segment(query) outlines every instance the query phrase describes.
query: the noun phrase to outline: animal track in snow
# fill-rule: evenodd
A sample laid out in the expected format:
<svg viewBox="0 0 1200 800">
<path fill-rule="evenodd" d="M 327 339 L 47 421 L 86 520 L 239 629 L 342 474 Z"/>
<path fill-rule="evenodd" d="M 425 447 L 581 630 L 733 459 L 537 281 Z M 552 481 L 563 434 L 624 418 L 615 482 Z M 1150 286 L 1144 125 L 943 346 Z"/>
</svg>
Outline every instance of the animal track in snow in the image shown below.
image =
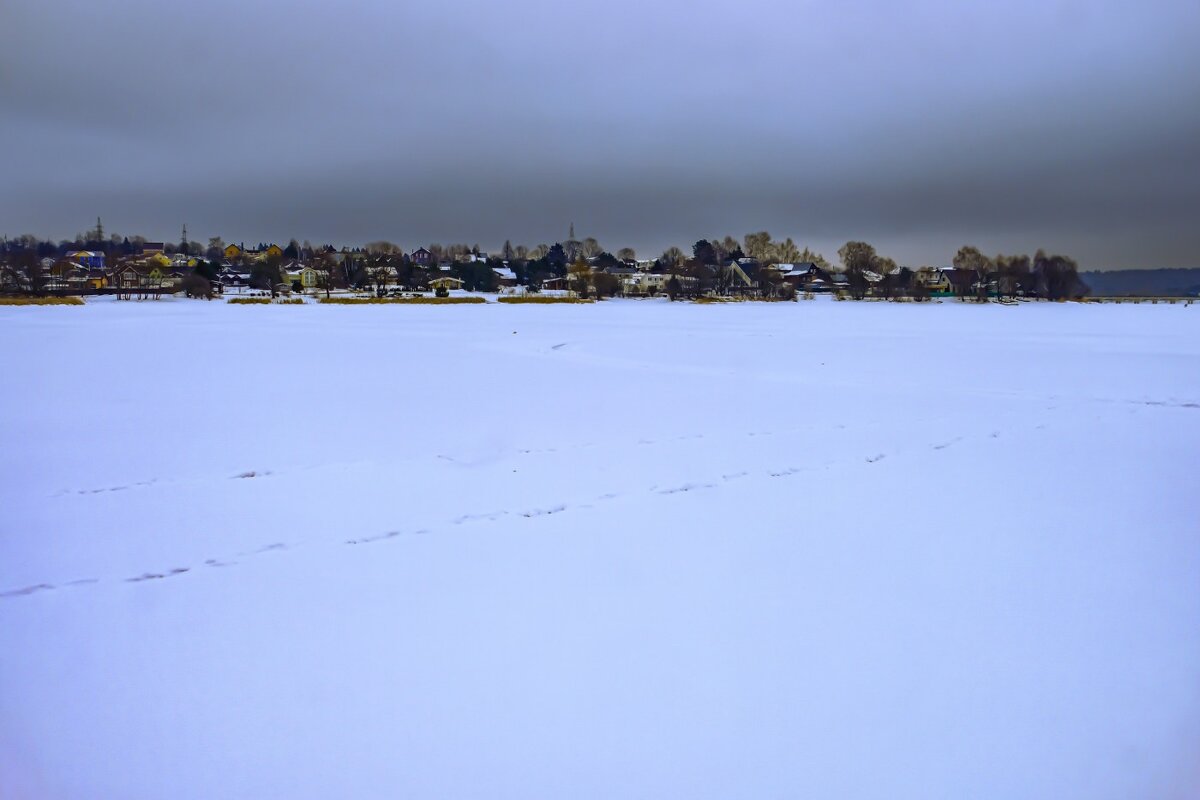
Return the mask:
<svg viewBox="0 0 1200 800">
<path fill-rule="evenodd" d="M 567 509 L 566 505 L 561 504 L 545 509 L 534 509 L 529 511 L 523 512 L 522 516 L 529 518 L 554 514 L 563 512 Z"/>
<path fill-rule="evenodd" d="M 885 458 L 887 454 L 878 454 L 873 457 L 867 457 L 866 459 L 867 463 L 875 463 Z"/>
<path fill-rule="evenodd" d="M 346 540 L 345 543 L 350 545 L 365 544 L 396 538 L 404 534 L 398 530 L 393 530 L 379 535 Z M 422 535 L 430 532 L 426 529 L 419 529 L 421 530 L 411 531 L 409 535 Z"/>
<path fill-rule="evenodd" d="M 789 467 L 782 470 L 770 472 L 769 477 L 785 477 L 797 474 L 803 470 L 803 468 L 797 467 Z"/>
<path fill-rule="evenodd" d="M 693 483 L 684 484 L 680 486 L 667 489 L 659 490 L 657 493 L 661 495 L 668 495 L 699 490 L 715 488 L 716 485 L 712 483 Z"/>
<path fill-rule="evenodd" d="M 1200 407 L 1200 403 L 1190 402 L 1152 401 L 1141 401 L 1140 404 L 1150 406 L 1184 408 L 1196 409 Z"/>
<path fill-rule="evenodd" d="M 53 590 L 55 587 L 50 584 L 43 583 L 24 587 L 19 589 L 0 592 L 0 598 L 5 598 L 29 595 L 41 591 Z"/>
<path fill-rule="evenodd" d="M 144 481 L 136 482 L 130 484 L 111 487 L 103 487 L 99 488 L 71 490 L 67 489 L 62 490 L 53 496 L 60 496 L 70 494 L 86 495 L 108 493 L 122 491 L 151 485 L 157 483 L 157 478 Z"/>
<path fill-rule="evenodd" d="M 140 576 L 124 579 L 128 582 L 135 583 L 150 580 L 157 580 L 175 576 L 189 572 L 190 568 L 183 567 L 181 568 L 174 568 L 164 573 L 154 573 L 148 572 L 144 573 Z"/>
<path fill-rule="evenodd" d="M 452 520 L 453 524 L 458 525 L 469 522 L 484 520 L 487 521 L 493 521 L 510 513 L 504 509 L 499 511 L 476 514 L 470 514 L 462 515 Z"/>
</svg>

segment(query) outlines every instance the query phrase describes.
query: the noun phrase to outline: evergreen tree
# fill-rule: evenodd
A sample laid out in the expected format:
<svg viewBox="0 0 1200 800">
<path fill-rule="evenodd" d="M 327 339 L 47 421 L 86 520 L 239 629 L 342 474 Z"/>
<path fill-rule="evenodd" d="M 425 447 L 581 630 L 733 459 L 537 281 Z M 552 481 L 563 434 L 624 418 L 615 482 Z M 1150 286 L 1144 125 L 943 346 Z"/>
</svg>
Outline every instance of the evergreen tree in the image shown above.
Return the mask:
<svg viewBox="0 0 1200 800">
<path fill-rule="evenodd" d="M 560 277 L 566 274 L 567 260 L 567 255 L 562 244 L 556 243 L 550 248 L 545 257 L 545 261 L 554 275 Z"/>
</svg>

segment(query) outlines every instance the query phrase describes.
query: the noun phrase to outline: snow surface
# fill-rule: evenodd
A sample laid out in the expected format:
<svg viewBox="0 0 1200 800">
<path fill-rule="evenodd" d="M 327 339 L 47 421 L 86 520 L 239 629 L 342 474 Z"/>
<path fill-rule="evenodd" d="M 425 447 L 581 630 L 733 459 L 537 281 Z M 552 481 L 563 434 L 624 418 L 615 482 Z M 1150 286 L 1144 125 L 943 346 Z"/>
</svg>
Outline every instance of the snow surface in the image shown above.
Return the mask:
<svg viewBox="0 0 1200 800">
<path fill-rule="evenodd" d="M 237 306 L 183 300 L 0 310 L 0 797 L 6 798 L 1047 798 L 1194 798 L 1200 796 L 1200 307 L 1149 306 L 802 303 L 711 306 L 628 300 L 585 306 Z"/>
</svg>

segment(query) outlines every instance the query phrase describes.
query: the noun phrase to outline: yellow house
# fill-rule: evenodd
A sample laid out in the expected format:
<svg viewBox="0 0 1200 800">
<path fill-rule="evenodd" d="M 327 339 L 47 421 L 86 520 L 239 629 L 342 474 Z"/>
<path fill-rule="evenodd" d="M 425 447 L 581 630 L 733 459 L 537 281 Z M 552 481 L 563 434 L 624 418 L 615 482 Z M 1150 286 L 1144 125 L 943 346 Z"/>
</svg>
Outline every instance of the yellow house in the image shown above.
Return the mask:
<svg viewBox="0 0 1200 800">
<path fill-rule="evenodd" d="M 927 288 L 933 295 L 947 295 L 952 293 L 953 287 L 944 270 L 926 266 L 915 271 L 915 279 Z"/>
<path fill-rule="evenodd" d="M 460 289 L 465 281 L 449 276 L 433 278 L 429 282 L 430 287 L 436 289 Z"/>
<path fill-rule="evenodd" d="M 224 248 L 223 255 L 226 260 L 232 261 L 242 258 L 248 261 L 261 261 L 273 257 L 282 259 L 284 250 L 277 245 L 273 244 L 262 250 L 244 250 L 236 244 L 229 244 Z"/>
<path fill-rule="evenodd" d="M 171 265 L 171 259 L 161 252 L 157 252 L 147 258 L 145 263 L 162 268 L 167 267 Z"/>
<path fill-rule="evenodd" d="M 307 289 L 317 288 L 322 284 L 327 272 L 322 270 L 318 270 L 307 266 L 299 271 L 299 278 L 302 288 Z"/>
</svg>

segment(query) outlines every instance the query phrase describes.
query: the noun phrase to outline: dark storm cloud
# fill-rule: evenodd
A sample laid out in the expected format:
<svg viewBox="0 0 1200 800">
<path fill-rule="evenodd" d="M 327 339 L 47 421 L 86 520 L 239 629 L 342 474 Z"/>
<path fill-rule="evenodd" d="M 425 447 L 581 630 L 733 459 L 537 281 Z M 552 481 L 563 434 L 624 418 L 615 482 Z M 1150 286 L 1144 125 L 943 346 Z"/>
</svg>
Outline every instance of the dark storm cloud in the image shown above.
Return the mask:
<svg viewBox="0 0 1200 800">
<path fill-rule="evenodd" d="M 387 237 L 409 246 L 432 241 L 470 241 L 494 248 L 507 237 L 530 245 L 562 238 L 569 223 L 613 249 L 630 244 L 647 254 L 698 238 L 764 229 L 832 253 L 847 238 L 865 238 L 903 263 L 941 263 L 968 240 L 993 253 L 1050 248 L 1075 254 L 1086 266 L 1193 265 L 1200 238 L 1194 220 L 1200 198 L 1200 57 L 1192 43 L 1200 29 L 1200 7 L 1190 2 L 964 4 L 945 0 L 904 4 L 756 2 L 559 2 L 315 3 L 19 2 L 0 10 L 0 141 L 5 189 L 0 195 L 0 231 L 70 236 L 101 214 L 110 228 L 172 239 L 185 220 L 195 236 L 251 241 L 297 238 L 352 243 Z"/>
</svg>

